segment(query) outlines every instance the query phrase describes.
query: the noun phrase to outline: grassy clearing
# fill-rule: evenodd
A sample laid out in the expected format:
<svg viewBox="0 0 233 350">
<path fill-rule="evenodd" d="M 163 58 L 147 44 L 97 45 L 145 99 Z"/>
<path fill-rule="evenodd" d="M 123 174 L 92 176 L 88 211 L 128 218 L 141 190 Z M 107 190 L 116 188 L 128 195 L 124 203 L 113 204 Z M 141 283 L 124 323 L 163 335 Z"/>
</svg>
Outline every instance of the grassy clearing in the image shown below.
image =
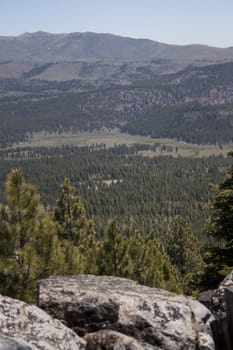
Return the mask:
<svg viewBox="0 0 233 350">
<path fill-rule="evenodd" d="M 205 157 L 223 155 L 221 156 L 227 157 L 228 152 L 233 151 L 233 145 L 229 144 L 221 145 L 221 147 L 218 145 L 202 145 L 192 144 L 184 142 L 171 139 L 157 139 L 156 142 L 160 143 L 160 147 L 155 152 L 151 151 L 143 151 L 139 152 L 141 155 L 150 157 L 163 156 L 182 157 L 201 158 Z"/>
<path fill-rule="evenodd" d="M 113 147 L 115 145 L 119 145 L 123 144 L 127 145 L 131 145 L 136 143 L 141 144 L 150 144 L 148 145 L 161 144 L 157 147 L 156 152 L 150 151 L 144 151 L 138 152 L 142 155 L 151 157 L 160 156 L 171 156 L 176 157 L 180 156 L 187 157 L 207 157 L 211 155 L 221 155 L 226 156 L 229 151 L 232 151 L 233 145 L 229 144 L 220 146 L 221 148 L 217 145 L 202 145 L 190 144 L 185 142 L 162 138 L 154 139 L 145 136 L 124 134 L 115 129 L 111 131 L 85 132 L 74 134 L 67 133 L 59 134 L 50 134 L 45 132 L 35 133 L 31 141 L 15 145 L 14 148 L 31 147 L 60 147 L 64 145 L 84 146 L 96 144 L 105 144 L 107 148 Z"/>
<path fill-rule="evenodd" d="M 30 142 L 20 143 L 20 145 L 15 145 L 14 148 L 23 147 L 59 147 L 63 145 L 69 145 L 82 146 L 96 144 L 105 144 L 107 148 L 113 147 L 114 145 L 118 145 L 122 144 L 131 145 L 136 143 L 145 144 L 149 144 L 153 145 L 156 141 L 151 138 L 138 135 L 137 136 L 120 133 L 117 129 L 112 131 L 84 132 L 73 134 L 68 133 L 56 134 L 50 134 L 45 132 L 35 133 L 31 141 Z"/>
</svg>

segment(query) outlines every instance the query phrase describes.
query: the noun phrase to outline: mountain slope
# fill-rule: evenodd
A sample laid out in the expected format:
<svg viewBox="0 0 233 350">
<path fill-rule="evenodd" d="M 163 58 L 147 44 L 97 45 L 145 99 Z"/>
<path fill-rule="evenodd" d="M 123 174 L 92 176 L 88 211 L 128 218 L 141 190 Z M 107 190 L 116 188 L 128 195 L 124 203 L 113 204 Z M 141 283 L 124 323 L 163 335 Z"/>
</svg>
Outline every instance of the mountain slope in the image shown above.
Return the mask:
<svg viewBox="0 0 233 350">
<path fill-rule="evenodd" d="M 196 60 L 205 60 L 218 61 L 233 60 L 233 48 L 217 48 L 201 45 L 191 45 L 181 46 L 165 44 L 150 40 L 144 39 L 135 39 L 108 34 L 100 34 L 88 32 L 84 33 L 54 34 L 43 32 L 37 32 L 35 33 L 26 33 L 16 37 L 0 37 L 0 61 L 3 62 L 8 60 L 17 61 L 50 62 L 62 62 L 60 61 L 72 62 L 85 59 L 94 60 L 104 59 L 113 60 L 146 60 L 159 59 L 186 60 L 192 62 Z"/>
</svg>

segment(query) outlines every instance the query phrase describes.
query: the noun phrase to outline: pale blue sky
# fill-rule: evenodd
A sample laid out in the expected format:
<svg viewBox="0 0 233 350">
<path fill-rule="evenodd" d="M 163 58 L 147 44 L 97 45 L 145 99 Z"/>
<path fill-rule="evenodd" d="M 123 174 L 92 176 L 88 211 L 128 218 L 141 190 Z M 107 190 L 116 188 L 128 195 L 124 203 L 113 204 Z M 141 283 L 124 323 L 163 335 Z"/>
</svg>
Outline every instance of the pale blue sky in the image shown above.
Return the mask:
<svg viewBox="0 0 233 350">
<path fill-rule="evenodd" d="M 224 47 L 233 46 L 233 0 L 0 0 L 0 35 L 17 35 L 26 32 L 32 32 L 40 30 L 55 33 L 83 32 L 90 31 L 101 33 L 110 33 L 138 38 L 147 38 L 158 41 L 173 44 L 185 44 L 198 43 Z"/>
</svg>

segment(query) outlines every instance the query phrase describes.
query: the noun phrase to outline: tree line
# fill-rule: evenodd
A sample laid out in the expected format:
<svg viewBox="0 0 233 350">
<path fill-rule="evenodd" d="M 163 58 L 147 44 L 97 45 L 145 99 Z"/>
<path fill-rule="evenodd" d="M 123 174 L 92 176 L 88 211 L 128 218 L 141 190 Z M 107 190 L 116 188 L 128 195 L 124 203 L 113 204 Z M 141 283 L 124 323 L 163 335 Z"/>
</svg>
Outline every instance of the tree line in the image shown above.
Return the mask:
<svg viewBox="0 0 233 350">
<path fill-rule="evenodd" d="M 83 200 L 89 218 L 93 218 L 98 235 L 101 235 L 104 226 L 109 217 L 115 217 L 121 226 L 138 228 L 142 232 L 149 232 L 153 227 L 161 237 L 166 230 L 170 218 L 179 215 L 185 218 L 191 225 L 196 235 L 201 237 L 201 230 L 205 217 L 202 207 L 210 198 L 208 187 L 209 182 L 220 182 L 226 169 L 230 164 L 229 160 L 222 157 L 209 157 L 205 159 L 161 157 L 157 155 L 157 148 L 163 146 L 155 144 L 151 146 L 147 145 L 117 146 L 108 150 L 104 145 L 84 147 L 67 146 L 54 148 L 32 148 L 0 152 L 0 196 L 4 202 L 5 196 L 4 184 L 7 175 L 12 168 L 20 168 L 26 176 L 26 180 L 38 186 L 42 201 L 45 206 L 53 206 L 61 183 L 68 177 L 76 189 L 77 193 Z M 141 156 L 140 151 L 152 151 L 156 157 L 151 158 Z"/>
</svg>

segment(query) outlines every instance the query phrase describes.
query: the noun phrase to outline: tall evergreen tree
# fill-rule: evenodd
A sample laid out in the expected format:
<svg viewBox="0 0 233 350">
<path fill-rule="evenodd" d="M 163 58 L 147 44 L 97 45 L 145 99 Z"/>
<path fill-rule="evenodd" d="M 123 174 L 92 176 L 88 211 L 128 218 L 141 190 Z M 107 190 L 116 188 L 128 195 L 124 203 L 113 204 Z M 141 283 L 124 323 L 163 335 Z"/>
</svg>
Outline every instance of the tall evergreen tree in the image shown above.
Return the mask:
<svg viewBox="0 0 233 350">
<path fill-rule="evenodd" d="M 99 273 L 102 274 L 117 276 L 123 277 L 127 277 L 129 273 L 130 266 L 130 262 L 128 253 L 128 249 L 129 245 L 126 237 L 122 234 L 118 225 L 115 220 L 111 219 L 108 224 L 106 234 L 104 238 L 100 249 L 100 253 L 98 259 Z"/>
<path fill-rule="evenodd" d="M 35 288 L 38 278 L 43 278 L 56 271 L 59 271 L 60 263 L 62 266 L 62 255 L 59 247 L 59 243 L 56 239 L 56 234 L 55 227 L 52 221 L 41 205 L 36 189 L 33 185 L 26 183 L 24 178 L 20 170 L 16 169 L 9 174 L 6 184 L 7 202 L 6 206 L 1 206 L 0 215 L 0 233 L 2 245 L 0 251 L 1 279 L 1 292 L 20 298 L 29 300 L 35 296 Z"/>
<path fill-rule="evenodd" d="M 62 243 L 67 263 L 67 269 L 66 273 L 96 273 L 96 266 L 95 257 L 97 256 L 98 244 L 96 239 L 96 235 L 93 223 L 92 221 L 87 219 L 84 206 L 79 196 L 75 194 L 75 189 L 71 184 L 70 180 L 66 178 L 61 186 L 61 190 L 54 212 L 54 219 L 56 223 L 58 235 L 59 238 Z"/>
<path fill-rule="evenodd" d="M 194 294 L 197 287 L 202 276 L 204 272 L 205 264 L 203 259 L 201 255 L 201 247 L 200 243 L 193 233 L 191 228 L 187 221 L 178 215 L 170 224 L 166 238 L 167 244 L 167 252 L 169 256 L 171 261 L 177 268 L 181 276 L 181 279 L 184 292 L 188 294 Z"/>
<path fill-rule="evenodd" d="M 55 208 L 54 215 L 55 219 L 58 224 L 58 234 L 59 238 L 64 240 L 69 240 L 73 245 L 78 245 L 82 235 L 84 229 L 85 230 L 87 221 L 84 207 L 82 203 L 80 198 L 75 194 L 75 188 L 71 185 L 70 180 L 66 178 L 61 186 L 60 194 Z"/>
<path fill-rule="evenodd" d="M 208 263 L 208 271 L 213 284 L 217 284 L 222 278 L 222 276 L 227 274 L 233 267 L 233 166 L 227 170 L 226 178 L 218 185 L 211 185 L 211 189 L 215 192 L 214 198 L 210 201 L 206 207 L 209 215 L 204 227 L 204 232 L 211 237 L 208 252 L 206 255 L 206 259 Z M 233 157 L 233 152 L 229 152 L 229 157 Z"/>
<path fill-rule="evenodd" d="M 131 236 L 130 243 L 130 254 L 132 269 L 132 274 L 130 277 L 137 280 L 140 283 L 153 287 L 166 289 L 171 291 L 180 292 L 182 291 L 179 280 L 179 276 L 175 267 L 173 267 L 167 254 L 166 253 L 162 244 L 152 233 L 143 238 L 140 233 L 136 232 L 135 234 Z"/>
<path fill-rule="evenodd" d="M 141 284 L 145 284 L 145 270 L 147 269 L 146 262 L 148 247 L 144 239 L 139 231 L 135 231 L 131 236 L 130 238 L 129 247 L 129 252 L 131 263 L 131 278 L 137 281 Z"/>
</svg>

